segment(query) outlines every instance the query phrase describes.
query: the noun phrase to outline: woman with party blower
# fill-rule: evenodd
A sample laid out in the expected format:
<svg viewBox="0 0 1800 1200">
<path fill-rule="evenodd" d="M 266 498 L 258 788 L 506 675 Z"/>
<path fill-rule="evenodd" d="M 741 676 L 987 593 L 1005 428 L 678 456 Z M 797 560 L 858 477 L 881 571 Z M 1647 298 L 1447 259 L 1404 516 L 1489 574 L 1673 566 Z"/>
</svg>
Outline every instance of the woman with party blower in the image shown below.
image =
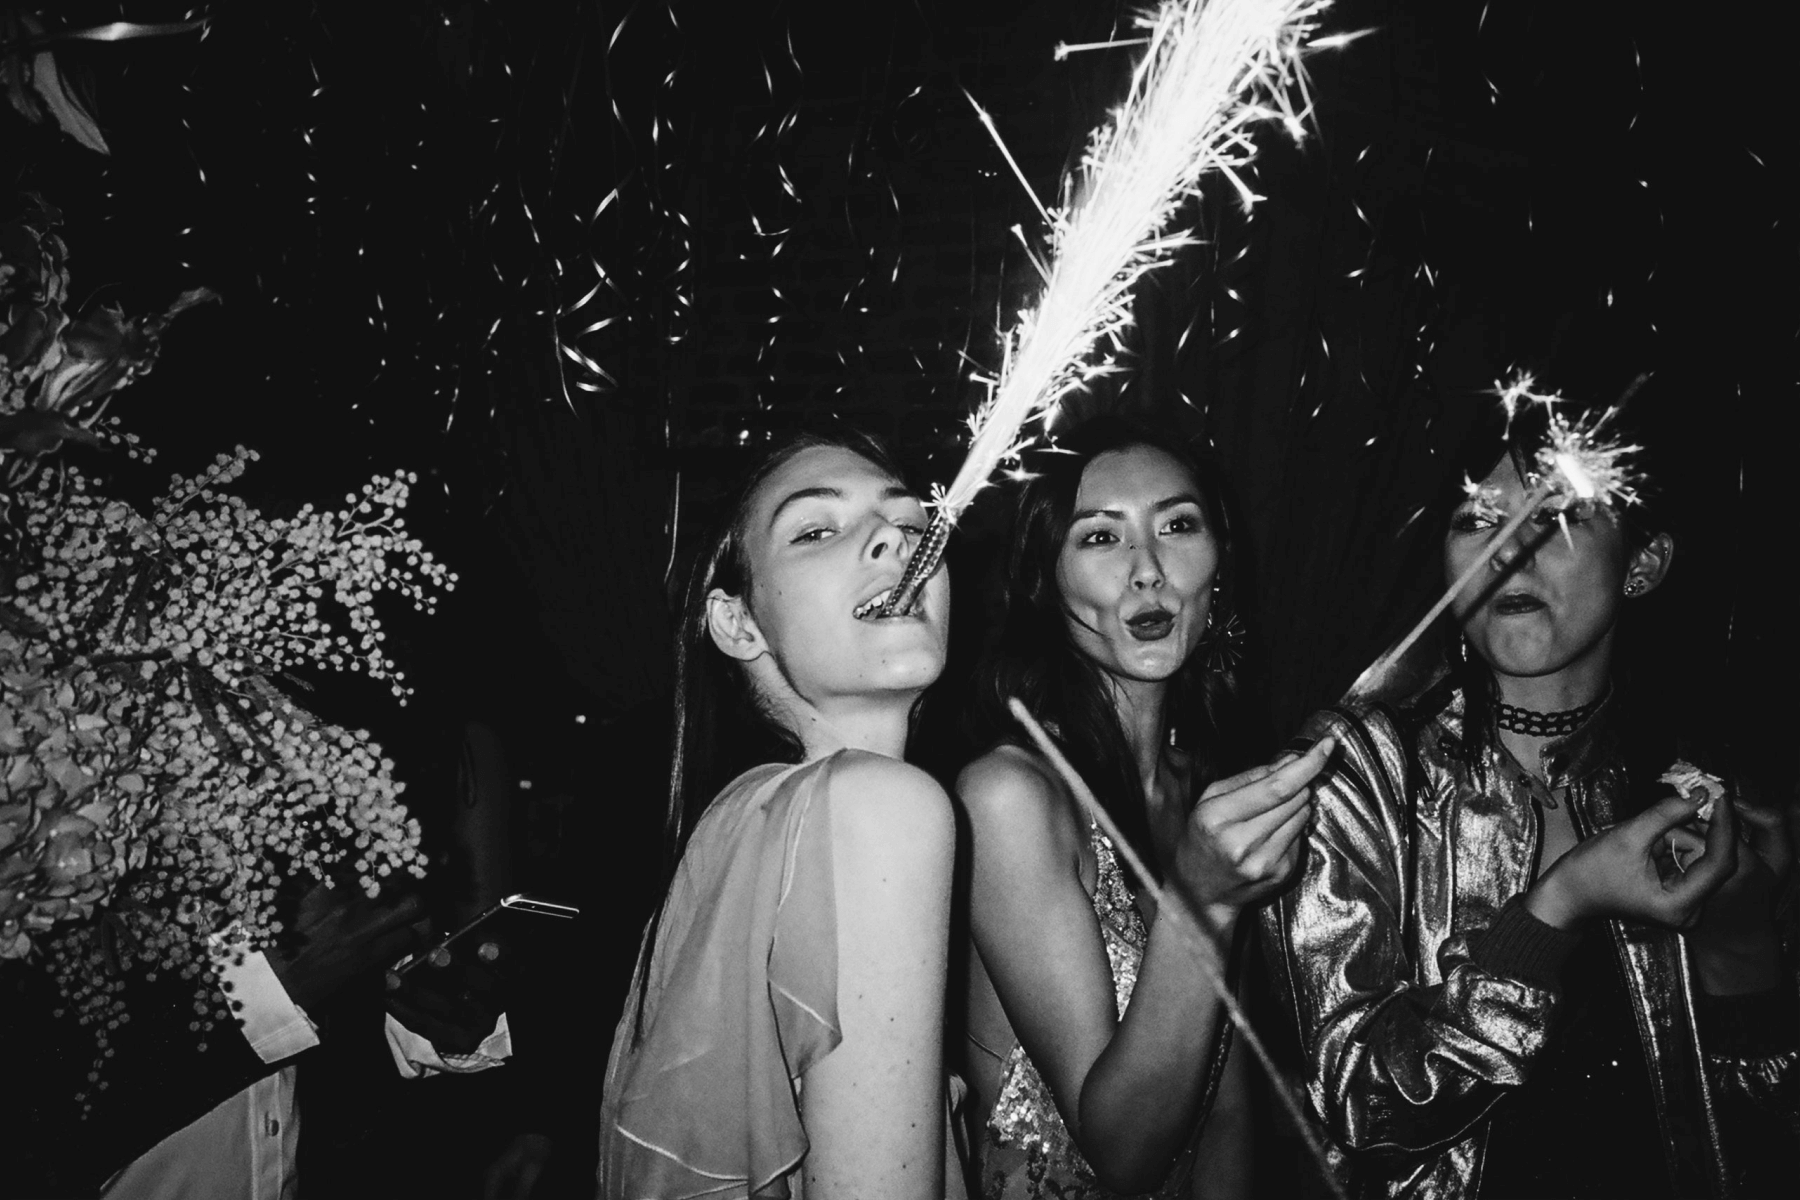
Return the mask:
<svg viewBox="0 0 1800 1200">
<path fill-rule="evenodd" d="M 1201 937 L 1229 947 L 1241 913 L 1292 873 L 1311 811 L 1308 784 L 1331 750 L 1329 738 L 1296 757 L 1221 780 L 1221 764 L 1241 751 L 1224 737 L 1232 693 L 1231 665 L 1219 650 L 1229 620 L 1230 538 L 1213 473 L 1170 436 L 1103 417 L 1060 439 L 1020 498 L 1007 561 L 1005 610 L 995 642 L 978 668 L 973 717 L 991 748 L 961 772 L 956 791 L 967 816 L 970 877 L 966 1054 L 979 1144 L 975 1163 L 983 1196 L 1078 1198 L 1127 1194 L 1186 1195 L 1198 1162 L 1212 1196 L 1245 1193 L 1248 1143 L 1244 1128 L 1206 1120 L 1214 1104 L 1241 1118 L 1241 1082 Z M 1015 697 L 1043 724 L 1158 881 L 1129 876 L 1117 848 L 1007 711 Z M 1148 902 L 1159 882 L 1201 914 L 1200 929 Z"/>
<path fill-rule="evenodd" d="M 1318 783 L 1317 814 L 1297 886 L 1266 913 L 1265 944 L 1300 1031 L 1311 1099 L 1334 1141 L 1340 1177 L 1355 1195 L 1406 1197 L 1760 1196 L 1792 1186 L 1798 1014 L 1792 960 L 1784 960 L 1780 920 L 1792 917 L 1793 852 L 1781 814 L 1755 807 L 1726 781 L 1677 758 L 1678 745 L 1616 669 L 1624 616 L 1665 582 L 1675 545 L 1651 506 L 1637 501 L 1622 442 L 1595 437 L 1608 422 L 1570 420 L 1566 405 L 1510 388 L 1507 436 L 1487 438 L 1470 458 L 1470 483 L 1443 536 L 1446 577 L 1460 581 L 1472 564 L 1481 572 L 1452 596 L 1450 672 L 1411 704 L 1354 703 L 1318 715 L 1305 733 L 1336 738 L 1342 752 Z"/>
<path fill-rule="evenodd" d="M 954 826 L 948 797 L 927 774 L 900 761 L 914 705 L 944 667 L 950 589 L 942 572 L 931 578 L 906 616 L 882 618 L 879 605 L 901 576 L 928 518 L 881 448 L 862 436 L 804 437 L 770 455 L 753 473 L 695 562 L 678 631 L 676 713 L 668 824 L 672 872 L 661 907 L 646 933 L 636 977 L 610 1053 L 601 1118 L 601 1197 L 763 1196 L 937 1198 L 964 1194 L 959 1167 L 949 1159 L 942 1040 Z"/>
</svg>

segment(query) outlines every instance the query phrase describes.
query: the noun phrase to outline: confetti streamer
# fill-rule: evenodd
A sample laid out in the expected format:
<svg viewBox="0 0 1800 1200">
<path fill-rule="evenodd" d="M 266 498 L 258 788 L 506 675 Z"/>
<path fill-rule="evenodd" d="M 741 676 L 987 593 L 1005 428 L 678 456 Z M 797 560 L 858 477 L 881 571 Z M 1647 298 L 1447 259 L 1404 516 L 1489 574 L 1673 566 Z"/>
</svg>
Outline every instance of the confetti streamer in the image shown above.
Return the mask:
<svg viewBox="0 0 1800 1200">
<path fill-rule="evenodd" d="M 905 576 L 883 604 L 883 615 L 905 612 L 938 564 L 952 526 L 999 467 L 1023 448 L 1022 433 L 1033 420 L 1049 425 L 1061 400 L 1117 367 L 1110 354 L 1095 358 L 1093 349 L 1104 340 L 1116 348 L 1132 321 L 1131 297 L 1136 280 L 1197 239 L 1187 232 L 1167 232 L 1177 210 L 1214 171 L 1229 179 L 1247 205 L 1255 200 L 1239 173 L 1255 153 L 1249 135 L 1256 125 L 1277 119 L 1294 138 L 1302 137 L 1308 109 L 1299 59 L 1330 0 L 1168 0 L 1155 15 L 1143 19 L 1149 45 L 1136 68 L 1125 100 L 1091 139 L 1071 192 L 1075 199 L 1064 212 L 1048 212 L 1052 249 L 1038 302 L 1003 340 L 1001 370 L 976 418 L 968 455 L 950 486 L 935 497 L 935 517 Z M 1345 44 L 1347 37 L 1312 40 L 1310 45 Z"/>
</svg>

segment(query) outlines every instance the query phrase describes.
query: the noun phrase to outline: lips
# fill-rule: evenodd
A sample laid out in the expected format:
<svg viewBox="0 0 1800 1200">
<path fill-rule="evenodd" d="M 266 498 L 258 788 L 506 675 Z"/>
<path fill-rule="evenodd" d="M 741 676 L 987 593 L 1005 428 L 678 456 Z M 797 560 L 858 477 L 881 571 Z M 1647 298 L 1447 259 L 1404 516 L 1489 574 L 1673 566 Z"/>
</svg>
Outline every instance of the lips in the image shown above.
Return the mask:
<svg viewBox="0 0 1800 1200">
<path fill-rule="evenodd" d="M 1542 610 L 1547 607 L 1544 601 L 1532 594 L 1521 592 L 1512 592 L 1502 595 L 1493 601 L 1491 607 L 1496 614 L 1503 616 L 1522 615 Z"/>
<path fill-rule="evenodd" d="M 1135 615 L 1127 619 L 1124 623 L 1134 639 L 1145 642 L 1161 640 L 1169 635 L 1175 623 L 1175 614 L 1167 609 L 1156 608 Z"/>
</svg>

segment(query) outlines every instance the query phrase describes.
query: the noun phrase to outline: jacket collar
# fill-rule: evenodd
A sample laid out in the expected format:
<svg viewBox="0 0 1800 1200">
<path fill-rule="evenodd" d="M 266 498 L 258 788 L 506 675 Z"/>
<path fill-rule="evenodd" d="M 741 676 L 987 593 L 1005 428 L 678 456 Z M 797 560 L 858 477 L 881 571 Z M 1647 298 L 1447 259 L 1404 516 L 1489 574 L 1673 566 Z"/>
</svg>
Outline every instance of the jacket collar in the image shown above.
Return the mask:
<svg viewBox="0 0 1800 1200">
<path fill-rule="evenodd" d="M 1555 789 L 1587 778 L 1614 760 L 1619 749 L 1616 693 L 1609 682 L 1607 691 L 1596 711 L 1579 727 L 1566 737 L 1547 741 L 1540 752 L 1548 787 Z"/>
<path fill-rule="evenodd" d="M 1620 706 L 1616 692 L 1610 684 L 1602 702 L 1582 725 L 1565 737 L 1546 741 L 1540 752 L 1546 778 L 1541 781 L 1517 763 L 1500 740 L 1493 712 L 1488 717 L 1484 741 L 1488 752 L 1483 756 L 1497 776 L 1521 785 L 1553 791 L 1589 778 L 1615 760 L 1619 751 L 1618 717 Z M 1438 736 L 1449 735 L 1451 739 L 1466 735 L 1464 696 L 1458 691 L 1437 718 Z"/>
</svg>

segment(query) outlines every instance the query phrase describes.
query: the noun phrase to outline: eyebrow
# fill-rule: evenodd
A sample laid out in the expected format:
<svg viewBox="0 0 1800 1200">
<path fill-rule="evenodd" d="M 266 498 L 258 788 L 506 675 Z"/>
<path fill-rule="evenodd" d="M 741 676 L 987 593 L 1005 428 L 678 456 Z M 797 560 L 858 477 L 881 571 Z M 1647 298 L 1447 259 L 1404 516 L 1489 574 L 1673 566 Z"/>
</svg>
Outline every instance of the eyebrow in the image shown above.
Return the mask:
<svg viewBox="0 0 1800 1200">
<path fill-rule="evenodd" d="M 773 528 L 782 514 L 791 504 L 807 499 L 821 498 L 842 500 L 846 494 L 841 488 L 826 486 L 816 486 L 796 490 L 788 495 L 776 506 L 769 520 L 769 528 Z M 884 489 L 881 494 L 881 500 L 901 498 L 917 498 L 914 491 L 902 485 L 894 484 Z"/>
<path fill-rule="evenodd" d="M 1159 513 L 1184 504 L 1192 504 L 1197 507 L 1204 508 L 1197 496 L 1191 493 L 1182 493 L 1156 502 L 1151 511 Z M 1071 522 L 1097 517 L 1106 517 L 1124 520 L 1124 511 L 1116 509 L 1096 509 L 1077 510 L 1070 517 Z"/>
</svg>

